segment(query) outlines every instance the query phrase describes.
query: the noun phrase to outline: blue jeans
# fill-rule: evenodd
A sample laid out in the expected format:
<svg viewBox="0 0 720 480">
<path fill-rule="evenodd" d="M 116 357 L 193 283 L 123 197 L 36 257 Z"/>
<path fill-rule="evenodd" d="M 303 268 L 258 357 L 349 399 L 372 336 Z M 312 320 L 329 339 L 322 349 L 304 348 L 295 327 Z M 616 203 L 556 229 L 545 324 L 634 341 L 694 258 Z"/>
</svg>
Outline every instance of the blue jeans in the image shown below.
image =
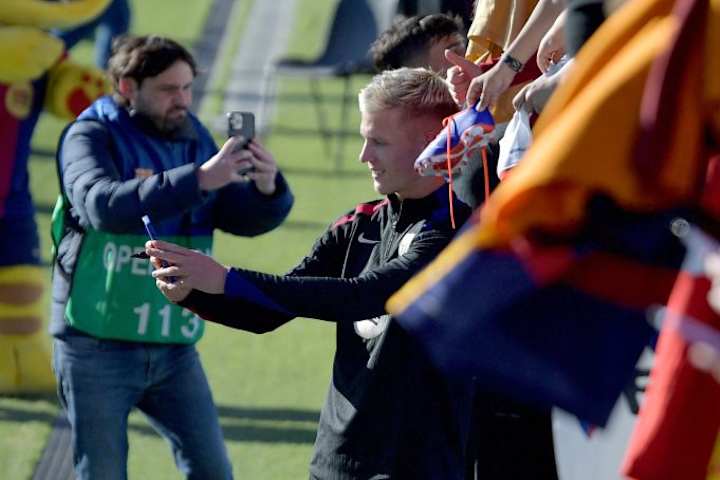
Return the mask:
<svg viewBox="0 0 720 480">
<path fill-rule="evenodd" d="M 177 468 L 189 479 L 232 479 L 232 471 L 224 444 L 217 413 L 195 346 L 173 345 L 169 346 L 112 341 L 83 336 L 70 336 L 63 339 L 55 339 L 53 359 L 60 401 L 66 411 L 73 433 L 74 466 L 78 480 L 95 479 L 110 480 L 127 478 L 128 441 L 127 436 L 128 416 L 135 406 L 147 416 L 152 426 L 170 443 Z"/>
</svg>

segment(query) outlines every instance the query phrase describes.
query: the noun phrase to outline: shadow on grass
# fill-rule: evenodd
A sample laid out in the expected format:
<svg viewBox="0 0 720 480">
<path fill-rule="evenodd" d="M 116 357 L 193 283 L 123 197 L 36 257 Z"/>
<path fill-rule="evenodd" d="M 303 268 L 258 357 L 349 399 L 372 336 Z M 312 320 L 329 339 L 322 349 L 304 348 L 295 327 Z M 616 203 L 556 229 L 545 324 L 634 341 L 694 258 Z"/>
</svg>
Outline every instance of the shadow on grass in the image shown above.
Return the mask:
<svg viewBox="0 0 720 480">
<path fill-rule="evenodd" d="M 301 409 L 285 408 L 254 408 L 227 406 L 218 405 L 217 408 L 221 418 L 237 418 L 259 420 L 290 421 L 299 422 L 308 422 L 317 423 L 319 420 L 319 411 Z"/>
<path fill-rule="evenodd" d="M 219 405 L 218 409 L 225 438 L 230 441 L 249 442 L 308 444 L 314 443 L 316 434 L 316 428 L 319 418 L 319 411 L 302 409 L 286 408 L 254 408 Z M 236 425 L 231 422 L 239 420 L 259 421 L 264 423 L 257 425 Z M 286 422 L 296 422 L 301 424 L 296 426 L 288 426 Z M 272 422 L 277 422 L 276 427 Z"/>
<path fill-rule="evenodd" d="M 0 406 L 0 421 L 7 422 L 25 423 L 30 422 L 41 422 L 51 424 L 55 421 L 57 414 L 53 412 L 33 410 L 32 408 L 23 409 L 5 406 Z M 53 402 L 54 403 L 57 407 L 57 402 Z"/>
<path fill-rule="evenodd" d="M 279 443 L 300 444 L 313 444 L 315 440 L 316 432 L 314 428 L 279 427 L 247 425 L 248 426 L 230 425 L 222 424 L 223 437 L 225 441 L 234 442 Z M 159 435 L 151 426 L 131 424 L 128 428 L 132 431 L 144 435 L 155 436 Z"/>
<path fill-rule="evenodd" d="M 220 405 L 218 408 L 224 436 L 227 441 L 244 442 L 307 444 L 314 443 L 319 415 L 319 411 L 287 408 L 251 408 Z M 26 409 L 7 406 L 0 406 L 0 421 L 17 423 L 38 422 L 53 424 L 57 428 L 64 429 L 69 427 L 65 421 L 58 422 L 58 413 L 30 408 Z M 157 436 L 157 432 L 150 425 L 131 423 L 129 427 L 131 431 L 145 435 Z M 58 402 L 53 398 L 39 398 L 56 407 Z M 28 397 L 0 397 L 0 398 L 30 398 Z M 288 422 L 294 422 L 300 425 L 288 425 Z M 250 423 L 238 425 L 237 421 Z M 38 396 L 32 399 L 38 401 Z"/>
<path fill-rule="evenodd" d="M 0 394 L 0 400 L 8 399 L 9 400 L 17 400 L 38 401 L 42 401 L 57 404 L 57 399 L 56 392 L 52 391 L 40 393 L 26 393 L 12 394 L 6 393 Z"/>
<path fill-rule="evenodd" d="M 319 417 L 319 411 L 285 408 L 251 408 L 227 406 L 218 406 L 218 410 L 225 440 L 236 442 L 310 444 L 314 443 L 316 434 L 316 427 Z M 130 424 L 130 430 L 145 435 L 157 435 L 156 431 L 150 426 L 146 424 Z M 304 425 L 288 426 L 286 422 L 298 422 Z M 245 421 L 251 423 L 239 425 L 234 422 Z M 262 424 L 252 423 L 257 422 Z"/>
<path fill-rule="evenodd" d="M 227 441 L 244 442 L 277 443 L 302 444 L 313 444 L 316 436 L 316 429 L 302 428 L 272 428 L 248 426 L 222 426 L 224 436 Z"/>
</svg>

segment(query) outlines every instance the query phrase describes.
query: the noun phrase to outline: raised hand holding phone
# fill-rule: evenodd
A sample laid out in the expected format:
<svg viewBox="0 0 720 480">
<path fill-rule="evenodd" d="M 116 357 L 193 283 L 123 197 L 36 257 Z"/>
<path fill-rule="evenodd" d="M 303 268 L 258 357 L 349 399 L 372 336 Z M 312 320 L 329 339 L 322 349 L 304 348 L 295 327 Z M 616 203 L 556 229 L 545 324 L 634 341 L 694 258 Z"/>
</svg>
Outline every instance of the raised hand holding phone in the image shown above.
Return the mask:
<svg viewBox="0 0 720 480">
<path fill-rule="evenodd" d="M 233 182 L 243 182 L 247 181 L 247 177 L 238 172 L 252 160 L 252 156 L 248 150 L 244 149 L 238 149 L 237 146 L 243 142 L 236 137 L 232 137 L 224 143 L 219 152 L 200 166 L 197 171 L 198 184 L 200 189 L 204 191 L 212 191 L 217 190 Z"/>
<path fill-rule="evenodd" d="M 237 138 L 239 143 L 235 148 L 237 152 L 247 149 L 250 143 L 255 138 L 255 118 L 252 112 L 233 111 L 227 113 L 227 130 L 228 138 Z M 251 162 L 249 162 L 236 171 L 238 174 L 242 175 L 252 171 L 256 168 Z"/>
<path fill-rule="evenodd" d="M 254 170 L 246 174 L 247 178 L 254 181 L 257 190 L 266 195 L 272 195 L 276 190 L 276 178 L 278 171 L 278 167 L 276 161 L 271 153 L 262 146 L 257 140 L 253 140 L 248 146 L 248 150 L 252 155 L 252 161 L 254 166 Z"/>
<path fill-rule="evenodd" d="M 271 154 L 254 137 L 254 118 L 247 112 L 230 112 L 244 115 L 234 115 L 228 114 L 228 133 L 232 134 L 216 155 L 200 166 L 197 173 L 200 190 L 209 191 L 216 190 L 234 182 L 254 182 L 258 191 L 265 195 L 272 195 L 276 190 L 277 163 Z"/>
</svg>

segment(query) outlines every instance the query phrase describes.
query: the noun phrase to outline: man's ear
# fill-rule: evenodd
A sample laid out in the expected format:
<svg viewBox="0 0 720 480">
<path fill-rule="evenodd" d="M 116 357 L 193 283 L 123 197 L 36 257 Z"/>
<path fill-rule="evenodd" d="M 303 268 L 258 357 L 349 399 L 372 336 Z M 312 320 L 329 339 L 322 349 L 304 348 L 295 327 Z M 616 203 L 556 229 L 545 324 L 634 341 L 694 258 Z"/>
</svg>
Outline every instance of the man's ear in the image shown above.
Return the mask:
<svg viewBox="0 0 720 480">
<path fill-rule="evenodd" d="M 118 91 L 123 97 L 132 102 L 137 94 L 137 83 L 134 78 L 124 77 L 119 79 L 118 84 Z"/>
</svg>

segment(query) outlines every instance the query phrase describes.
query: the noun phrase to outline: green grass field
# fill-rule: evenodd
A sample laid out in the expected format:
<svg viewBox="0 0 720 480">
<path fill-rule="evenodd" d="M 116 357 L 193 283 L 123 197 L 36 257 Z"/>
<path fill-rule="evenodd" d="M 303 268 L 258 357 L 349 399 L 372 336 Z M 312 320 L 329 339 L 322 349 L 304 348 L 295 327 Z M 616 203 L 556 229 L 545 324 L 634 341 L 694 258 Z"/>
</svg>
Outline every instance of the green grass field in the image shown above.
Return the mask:
<svg viewBox="0 0 720 480">
<path fill-rule="evenodd" d="M 258 337 L 210 324 L 199 347 L 215 396 L 236 478 L 287 479 L 305 478 L 319 413 L 328 383 L 334 344 L 333 325 L 311 320 L 299 319 L 273 333 Z M 281 166 L 291 172 L 287 176 L 297 200 L 287 224 L 268 234 L 253 239 L 237 238 L 222 234 L 216 234 L 216 255 L 222 262 L 279 273 L 288 269 L 304 255 L 324 227 L 357 203 L 375 197 L 366 169 L 356 161 L 360 144 L 358 136 L 347 140 L 342 174 L 336 174 L 331 158 L 326 158 L 318 136 L 281 135 L 271 134 L 265 141 Z M 5 397 L 0 399 L 0 468 L 3 479 L 29 479 L 44 446 L 57 410 L 55 398 L 23 399 Z M 199 37 L 211 0 L 198 0 L 184 3 L 181 10 L 173 0 L 135 1 L 134 32 L 166 34 L 191 45 Z M 140 414 L 131 416 L 129 478 L 160 480 L 179 478 L 167 446 Z M 321 48 L 334 0 L 297 0 L 296 25 L 291 37 L 288 54 L 312 56 Z M 49 258 L 49 207 L 53 203 L 58 190 L 53 160 L 43 155 L 31 159 L 31 179 L 45 255 Z M 315 115 L 311 102 L 288 101 L 286 93 L 303 94 L 308 92 L 307 82 L 302 80 L 284 80 L 279 83 L 280 99 L 276 109 L 276 126 L 314 128 Z M 53 151 L 64 122 L 43 116 L 32 143 L 36 149 Z M 322 88 L 330 94 L 338 95 L 342 86 L 336 81 L 325 81 Z M 213 101 L 202 114 L 209 117 L 220 114 L 221 102 Z M 79 45 L 73 53 L 76 58 L 90 59 L 90 47 Z M 339 106 L 337 102 L 328 108 L 329 117 L 337 128 Z M 351 129 L 357 130 L 358 118 L 354 101 Z M 359 77 L 354 82 L 355 92 L 367 80 Z M 242 18 L 234 18 L 233 28 L 242 28 Z M 247 15 L 247 7 L 239 15 Z"/>
</svg>

